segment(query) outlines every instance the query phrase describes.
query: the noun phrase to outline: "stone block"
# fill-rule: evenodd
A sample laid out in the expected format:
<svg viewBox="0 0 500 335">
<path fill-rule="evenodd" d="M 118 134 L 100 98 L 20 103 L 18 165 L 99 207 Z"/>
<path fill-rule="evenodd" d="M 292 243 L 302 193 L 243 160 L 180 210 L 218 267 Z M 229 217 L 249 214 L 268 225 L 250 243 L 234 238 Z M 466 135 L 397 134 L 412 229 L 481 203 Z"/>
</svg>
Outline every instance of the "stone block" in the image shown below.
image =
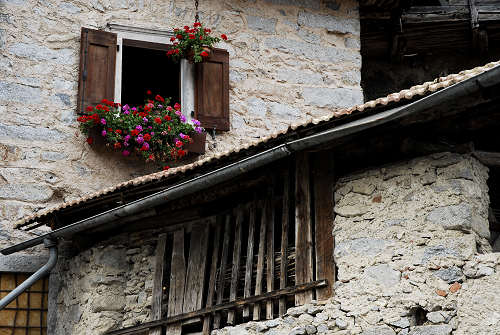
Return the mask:
<svg viewBox="0 0 500 335">
<path fill-rule="evenodd" d="M 293 328 L 291 332 L 290 331 L 288 335 L 306 335 L 306 328 L 304 327 L 295 327 L 297 328 Z"/>
<path fill-rule="evenodd" d="M 306 104 L 319 107 L 342 108 L 346 108 L 354 106 L 363 102 L 363 94 L 361 89 L 345 88 L 329 88 L 319 87 L 321 88 L 306 87 L 303 91 L 304 100 Z"/>
<path fill-rule="evenodd" d="M 67 94 L 63 93 L 56 93 L 55 95 L 64 105 L 69 106 L 71 105 L 70 98 L 71 97 Z"/>
<path fill-rule="evenodd" d="M 265 0 L 266 3 L 269 3 L 274 5 L 295 6 L 308 8 L 315 9 L 319 9 L 320 7 L 320 2 L 316 0 Z"/>
<path fill-rule="evenodd" d="M 355 86 L 359 86 L 361 81 L 361 72 L 359 71 L 346 71 L 342 73 L 341 80 L 345 83 L 349 85 Z"/>
<path fill-rule="evenodd" d="M 59 131 L 47 128 L 37 128 L 28 126 L 24 126 L 10 125 L 0 123 L 0 138 L 4 137 L 9 139 L 33 141 L 48 141 L 57 143 L 63 141 L 67 136 Z"/>
<path fill-rule="evenodd" d="M 440 269 L 435 272 L 434 273 L 435 276 L 450 284 L 456 282 L 462 282 L 464 278 L 464 276 L 461 269 L 455 266 L 452 266 L 454 267 Z"/>
<path fill-rule="evenodd" d="M 321 74 L 307 71 L 297 71 L 293 69 L 280 69 L 276 75 L 276 79 L 281 82 L 292 84 L 320 85 L 324 84 L 323 79 Z"/>
<path fill-rule="evenodd" d="M 335 257 L 340 257 L 349 255 L 353 254 L 357 254 L 365 256 L 372 256 L 376 255 L 380 253 L 387 247 L 388 241 L 380 239 L 368 238 L 360 238 L 347 241 L 338 241 L 336 240 L 334 253 Z"/>
<path fill-rule="evenodd" d="M 428 325 L 426 326 L 416 326 L 411 329 L 410 330 L 409 335 L 450 335 L 452 331 L 452 327 L 449 325 Z"/>
<path fill-rule="evenodd" d="M 471 230 L 472 210 L 470 204 L 462 203 L 458 205 L 453 205 L 441 207 L 435 209 L 430 212 L 426 218 L 426 220 L 437 225 L 441 225 L 444 229 L 453 230 Z"/>
<path fill-rule="evenodd" d="M 49 200 L 53 195 L 53 190 L 49 187 L 44 185 L 28 184 L 6 184 L 0 186 L 0 198 L 7 199 L 11 199 L 25 201 L 32 201 L 41 202 Z"/>
<path fill-rule="evenodd" d="M 445 322 L 445 316 L 440 312 L 442 311 L 437 311 L 435 312 L 428 312 L 426 316 L 429 321 L 435 324 Z"/>
<path fill-rule="evenodd" d="M 41 45 L 34 44 L 20 43 L 14 44 L 8 49 L 10 53 L 16 56 L 33 60 L 40 61 L 48 61 L 64 65 L 71 65 L 76 64 L 75 53 L 73 49 L 63 49 L 53 50 Z"/>
<path fill-rule="evenodd" d="M 59 5 L 59 10 L 71 14 L 76 14 L 82 11 L 81 10 L 78 6 L 77 6 L 71 3 L 67 2 L 61 2 Z"/>
<path fill-rule="evenodd" d="M 434 246 L 426 248 L 424 251 L 423 257 L 422 259 L 422 263 L 427 263 L 431 258 L 436 257 L 445 257 L 449 256 L 460 257 L 460 254 L 454 249 L 445 247 L 441 245 L 437 245 L 439 246 Z"/>
<path fill-rule="evenodd" d="M 272 19 L 257 16 L 247 15 L 246 17 L 248 28 L 257 31 L 268 33 L 275 33 L 276 31 L 276 27 L 277 19 L 272 18 Z"/>
<path fill-rule="evenodd" d="M 334 208 L 334 212 L 340 216 L 345 217 L 347 218 L 360 216 L 368 212 L 368 207 L 362 204 L 357 204 L 359 205 L 336 205 Z"/>
<path fill-rule="evenodd" d="M 270 48 L 273 48 L 279 51 L 292 54 L 298 56 L 302 56 L 309 59 L 332 63 L 352 62 L 355 66 L 361 66 L 361 58 L 359 52 L 351 50 L 332 47 L 327 47 L 304 42 L 276 37 L 271 37 L 265 40 L 265 45 Z"/>
<path fill-rule="evenodd" d="M 50 151 L 45 151 L 41 153 L 41 158 L 44 160 L 53 161 L 57 161 L 65 159 L 68 157 L 67 154 L 58 152 Z"/>
<path fill-rule="evenodd" d="M 270 102 L 267 104 L 272 118 L 280 119 L 285 122 L 289 123 L 289 121 L 293 121 L 302 116 L 302 112 L 297 108 L 288 105 L 275 102 Z"/>
<path fill-rule="evenodd" d="M 37 271 L 47 262 L 48 258 L 46 255 L 38 255 L 34 256 L 28 255 L 21 255 L 15 254 L 13 255 L 2 255 L 0 258 L 0 272 L 6 272 L 29 273 L 33 273 Z"/>
<path fill-rule="evenodd" d="M 393 329 L 386 325 L 381 325 L 383 326 L 377 326 L 369 328 L 365 330 L 360 334 L 362 335 L 396 335 L 396 333 Z"/>
<path fill-rule="evenodd" d="M 361 47 L 360 37 L 346 37 L 344 40 L 345 47 L 348 48 L 355 49 L 359 50 Z"/>
<path fill-rule="evenodd" d="M 304 11 L 300 11 L 298 18 L 298 24 L 304 26 L 315 28 L 319 28 L 326 29 L 328 32 L 344 34 L 350 33 L 355 35 L 359 35 L 360 31 L 360 23 L 358 19 L 353 18 L 339 17 L 331 15 L 325 15 L 312 13 Z"/>
<path fill-rule="evenodd" d="M 256 98 L 250 98 L 248 101 L 247 106 L 248 104 L 248 110 L 250 115 L 259 117 L 264 118 L 266 117 L 267 109 L 267 107 L 266 102 L 260 99 Z"/>
<path fill-rule="evenodd" d="M 41 99 L 41 94 L 42 92 L 40 88 L 33 87 L 19 84 L 0 81 L 0 101 L 4 101 L 11 102 L 11 101 L 32 104 L 40 103 Z"/>
<path fill-rule="evenodd" d="M 401 276 L 400 272 L 393 269 L 387 264 L 381 264 L 377 265 L 368 267 L 364 270 L 365 278 L 370 281 L 372 281 L 379 285 L 386 287 L 392 287 L 398 284 L 400 280 Z"/>
</svg>

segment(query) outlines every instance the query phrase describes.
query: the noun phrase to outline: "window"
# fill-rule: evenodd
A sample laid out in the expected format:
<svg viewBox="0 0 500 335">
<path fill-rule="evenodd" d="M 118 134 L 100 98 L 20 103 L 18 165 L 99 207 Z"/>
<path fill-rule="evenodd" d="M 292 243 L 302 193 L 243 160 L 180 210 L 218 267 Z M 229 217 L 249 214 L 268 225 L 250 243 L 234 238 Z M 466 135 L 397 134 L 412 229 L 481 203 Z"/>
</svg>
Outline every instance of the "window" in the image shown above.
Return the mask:
<svg viewBox="0 0 500 335">
<path fill-rule="evenodd" d="M 0 312 L 0 334 L 25 335 L 25 334 L 36 335 L 47 334 L 48 284 L 48 278 L 43 278 L 37 282 Z M 7 273 L 0 273 L 0 297 L 4 297 L 15 288 L 28 278 L 29 274 Z"/>
<path fill-rule="evenodd" d="M 110 32 L 82 28 L 80 58 L 80 73 L 78 95 L 78 112 L 82 114 L 88 105 L 97 105 L 103 98 L 126 104 L 135 105 L 143 102 L 144 94 L 147 89 L 173 99 L 172 103 L 180 100 L 184 115 L 189 119 L 194 117 L 200 120 L 206 129 L 229 130 L 229 54 L 226 50 L 215 49 L 210 59 L 200 64 L 191 64 L 184 60 L 177 64 L 170 61 L 164 53 L 169 47 L 170 32 L 138 28 L 112 24 L 108 26 Z"/>
</svg>

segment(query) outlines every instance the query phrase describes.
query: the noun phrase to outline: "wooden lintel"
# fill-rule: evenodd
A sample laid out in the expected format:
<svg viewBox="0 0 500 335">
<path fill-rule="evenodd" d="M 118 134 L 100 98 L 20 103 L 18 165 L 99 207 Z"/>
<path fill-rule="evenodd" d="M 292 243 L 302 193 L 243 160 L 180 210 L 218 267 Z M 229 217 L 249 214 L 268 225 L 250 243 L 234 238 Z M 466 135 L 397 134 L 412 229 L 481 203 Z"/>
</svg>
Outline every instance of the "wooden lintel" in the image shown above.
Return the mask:
<svg viewBox="0 0 500 335">
<path fill-rule="evenodd" d="M 500 167 L 500 152 L 491 152 L 479 151 L 475 151 L 471 154 L 475 157 L 482 163 L 487 166 L 491 166 Z"/>
<path fill-rule="evenodd" d="M 145 323 L 141 325 L 126 328 L 108 332 L 104 335 L 116 335 L 135 334 L 138 332 L 147 330 L 154 327 L 177 323 L 181 321 L 197 317 L 202 316 L 229 309 L 240 308 L 246 305 L 255 303 L 270 299 L 278 298 L 287 295 L 292 295 L 296 293 L 320 288 L 328 285 L 328 280 L 318 280 L 315 281 L 269 292 L 264 293 L 260 295 L 220 304 L 197 311 L 174 316 L 161 320 Z"/>
</svg>

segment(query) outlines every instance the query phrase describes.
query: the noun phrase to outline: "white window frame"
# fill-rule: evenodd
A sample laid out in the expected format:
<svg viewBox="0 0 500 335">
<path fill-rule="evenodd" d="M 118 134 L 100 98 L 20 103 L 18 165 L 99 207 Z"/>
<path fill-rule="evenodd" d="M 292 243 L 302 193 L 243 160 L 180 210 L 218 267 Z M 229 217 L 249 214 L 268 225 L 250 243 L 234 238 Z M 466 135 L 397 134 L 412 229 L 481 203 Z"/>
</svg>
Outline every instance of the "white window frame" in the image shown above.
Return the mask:
<svg viewBox="0 0 500 335">
<path fill-rule="evenodd" d="M 117 44 L 118 48 L 116 57 L 115 74 L 115 85 L 114 98 L 115 102 L 121 103 L 122 77 L 122 70 L 123 40 L 126 39 L 165 44 L 171 44 L 170 38 L 174 36 L 174 32 L 127 26 L 123 25 L 110 23 L 107 27 L 109 31 L 117 34 Z M 194 116 L 195 98 L 195 73 L 194 64 L 189 63 L 186 59 L 181 59 L 180 64 L 180 86 L 181 111 L 188 121 L 191 121 Z"/>
</svg>

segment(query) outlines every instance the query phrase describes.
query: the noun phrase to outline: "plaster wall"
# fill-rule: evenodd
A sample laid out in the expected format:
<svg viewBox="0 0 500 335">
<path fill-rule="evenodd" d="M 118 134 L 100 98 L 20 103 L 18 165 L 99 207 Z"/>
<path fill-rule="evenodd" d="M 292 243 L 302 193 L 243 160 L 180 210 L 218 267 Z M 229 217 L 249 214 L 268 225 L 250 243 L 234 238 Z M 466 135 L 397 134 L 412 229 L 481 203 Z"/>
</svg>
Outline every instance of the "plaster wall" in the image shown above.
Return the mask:
<svg viewBox="0 0 500 335">
<path fill-rule="evenodd" d="M 289 309 L 283 318 L 259 322 L 250 322 L 212 332 L 218 335 L 259 334 L 280 335 L 306 334 L 421 335 L 500 334 L 500 253 L 493 253 L 487 239 L 489 234 L 487 217 L 489 202 L 487 183 L 488 169 L 469 156 L 447 153 L 441 153 L 342 177 L 335 186 L 334 256 L 338 279 L 334 286 L 335 294 L 331 299 Z M 145 232 L 141 234 L 119 236 L 75 257 L 68 257 L 58 265 L 60 276 L 56 313 L 58 319 L 49 324 L 51 334 L 98 334 L 110 329 L 149 320 L 155 234 Z"/>
<path fill-rule="evenodd" d="M 0 0 L 0 178 L 0 247 L 14 244 L 31 237 L 26 234 L 11 232 L 12 222 L 40 209 L 73 199 L 123 181 L 152 172 L 158 168 L 111 153 L 106 147 L 89 146 L 79 131 L 76 116 L 77 85 L 81 26 L 103 30 L 109 22 L 151 29 L 169 30 L 194 22 L 194 2 L 185 0 L 114 0 L 68 1 Z M 230 105 L 231 131 L 217 136 L 216 144 L 209 138 L 208 156 L 254 140 L 297 122 L 330 113 L 332 108 L 350 106 L 363 101 L 360 83 L 360 31 L 357 1 L 283 0 L 208 0 L 200 2 L 200 19 L 216 33 L 226 33 L 230 40 L 219 45 L 230 53 Z"/>
</svg>

